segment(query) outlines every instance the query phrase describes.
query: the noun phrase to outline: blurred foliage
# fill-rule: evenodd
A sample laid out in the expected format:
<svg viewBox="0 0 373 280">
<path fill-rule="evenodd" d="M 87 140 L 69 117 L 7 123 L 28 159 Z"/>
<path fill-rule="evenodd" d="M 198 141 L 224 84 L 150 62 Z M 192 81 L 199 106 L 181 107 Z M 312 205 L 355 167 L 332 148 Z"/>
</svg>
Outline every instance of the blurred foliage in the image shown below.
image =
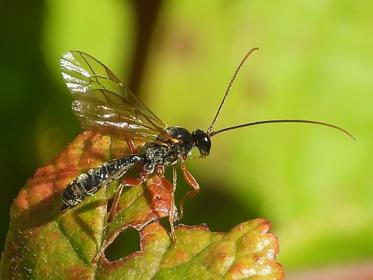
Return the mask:
<svg viewBox="0 0 373 280">
<path fill-rule="evenodd" d="M 256 217 L 265 217 L 273 222 L 273 230 L 280 238 L 280 262 L 292 268 L 373 258 L 372 219 L 373 174 L 370 169 L 373 162 L 373 152 L 369 147 L 373 140 L 372 80 L 370 76 L 373 70 L 372 49 L 373 4 L 367 0 L 313 1 L 217 1 L 212 3 L 192 0 L 163 2 L 149 47 L 150 51 L 140 89 L 141 99 L 169 125 L 180 125 L 191 129 L 208 127 L 233 72 L 245 52 L 253 46 L 261 49 L 248 60 L 233 88 L 216 128 L 261 119 L 286 118 L 302 118 L 329 121 L 349 129 L 359 139 L 355 143 L 334 130 L 303 125 L 276 125 L 232 131 L 214 138 L 210 158 L 190 162 L 191 170 L 201 185 L 201 194 L 187 204 L 184 223 L 208 223 L 213 231 L 227 230 L 235 223 Z M 1 18 L 2 36 L 0 66 L 2 90 L 1 113 L 4 127 L 1 139 L 2 161 L 1 243 L 7 230 L 9 207 L 18 190 L 35 168 L 50 161 L 79 132 L 79 124 L 71 114 L 69 95 L 63 84 L 58 67 L 58 57 L 68 49 L 84 50 L 102 61 L 127 81 L 130 74 L 130 63 L 137 31 L 132 2 L 54 0 L 25 3 L 20 1 L 6 2 Z M 185 190 L 185 186 L 180 182 L 179 190 Z"/>
</svg>

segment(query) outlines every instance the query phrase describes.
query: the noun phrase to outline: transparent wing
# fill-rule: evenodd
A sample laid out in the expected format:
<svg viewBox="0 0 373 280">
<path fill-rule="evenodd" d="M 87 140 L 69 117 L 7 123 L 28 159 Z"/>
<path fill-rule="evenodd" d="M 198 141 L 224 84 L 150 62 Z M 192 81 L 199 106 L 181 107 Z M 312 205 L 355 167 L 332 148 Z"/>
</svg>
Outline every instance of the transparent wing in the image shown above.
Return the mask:
<svg viewBox="0 0 373 280">
<path fill-rule="evenodd" d="M 63 78 L 74 99 L 72 106 L 73 111 L 80 121 L 82 128 L 86 129 L 97 130 L 103 133 L 124 135 L 122 134 L 129 134 L 134 138 L 139 138 L 155 140 L 158 134 L 163 132 L 167 126 L 126 88 L 114 74 L 114 73 L 103 64 L 88 54 L 78 51 L 70 51 L 61 56 L 60 63 Z"/>
</svg>

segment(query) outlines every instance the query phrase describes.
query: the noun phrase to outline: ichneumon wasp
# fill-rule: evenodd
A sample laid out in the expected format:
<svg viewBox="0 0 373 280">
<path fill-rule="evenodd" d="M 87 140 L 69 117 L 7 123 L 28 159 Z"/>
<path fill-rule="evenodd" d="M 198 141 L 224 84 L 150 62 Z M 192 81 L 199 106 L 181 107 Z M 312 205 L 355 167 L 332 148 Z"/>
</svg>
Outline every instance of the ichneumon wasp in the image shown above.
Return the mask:
<svg viewBox="0 0 373 280">
<path fill-rule="evenodd" d="M 61 57 L 60 62 L 63 78 L 73 97 L 72 108 L 74 113 L 80 121 L 83 129 L 93 130 L 104 134 L 117 135 L 125 138 L 132 154 L 109 161 L 80 175 L 67 185 L 63 193 L 63 204 L 62 209 L 71 208 L 79 204 L 86 197 L 93 194 L 113 180 L 123 179 L 124 175 L 135 166 L 141 166 L 138 178 L 131 184 L 136 185 L 142 183 L 151 175 L 155 174 L 164 179 L 165 167 L 173 167 L 173 180 L 169 187 L 171 194 L 172 202 L 169 214 L 169 219 L 172 240 L 175 241 L 175 235 L 174 222 L 183 217 L 183 206 L 186 200 L 199 192 L 199 185 L 196 180 L 187 169 L 185 162 L 193 147 L 198 147 L 201 159 L 209 155 L 211 146 L 211 137 L 229 130 L 255 125 L 271 123 L 303 123 L 321 125 L 331 127 L 339 130 L 353 138 L 351 134 L 343 128 L 324 122 L 309 120 L 291 119 L 269 120 L 246 123 L 214 131 L 213 127 L 219 115 L 234 81 L 240 69 L 246 60 L 257 48 L 252 48 L 244 57 L 236 69 L 210 126 L 206 131 L 199 129 L 190 132 L 181 126 L 169 127 L 163 122 L 132 94 L 129 90 L 114 74 L 109 68 L 88 54 L 78 51 L 69 51 Z M 176 187 L 176 165 L 180 165 L 184 179 L 192 189 L 180 200 L 180 216 L 178 217 L 173 195 Z M 120 184 L 113 201 L 109 214 L 109 222 L 114 212 L 119 197 L 125 184 Z M 136 150 L 133 139 L 141 139 L 146 142 L 140 152 Z"/>
</svg>

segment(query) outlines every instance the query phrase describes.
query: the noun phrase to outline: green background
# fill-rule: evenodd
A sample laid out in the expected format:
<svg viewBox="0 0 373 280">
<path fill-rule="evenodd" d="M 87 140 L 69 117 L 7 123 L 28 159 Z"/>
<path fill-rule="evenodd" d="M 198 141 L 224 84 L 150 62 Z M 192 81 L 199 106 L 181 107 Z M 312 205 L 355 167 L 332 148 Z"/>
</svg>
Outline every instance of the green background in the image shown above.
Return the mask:
<svg viewBox="0 0 373 280">
<path fill-rule="evenodd" d="M 372 150 L 370 146 L 373 141 L 373 61 L 372 50 L 373 4 L 369 1 L 332 0 L 328 1 L 217 1 L 210 3 L 203 1 L 130 1 L 49 0 L 28 2 L 15 1 L 5 4 L 1 12 L 0 81 L 2 133 L 1 142 L 1 206 L 0 243 L 4 243 L 9 220 L 9 208 L 18 191 L 35 169 L 53 159 L 80 131 L 78 122 L 70 112 L 71 99 L 60 75 L 58 59 L 67 50 L 74 49 L 87 52 L 106 64 L 168 125 L 179 125 L 191 129 L 208 127 L 234 71 L 244 54 L 253 46 L 261 49 L 251 56 L 239 75 L 215 128 L 219 128 L 256 120 L 293 118 L 324 120 L 344 127 L 354 134 L 356 142 L 331 129 L 299 124 L 286 124 L 247 128 L 215 136 L 210 156 L 203 160 L 191 160 L 187 163 L 201 186 L 201 193 L 186 205 L 185 224 L 208 223 L 213 231 L 226 231 L 239 222 L 258 217 L 269 219 L 280 241 L 280 261 L 288 271 L 323 265 L 362 261 L 373 257 Z M 179 191 L 185 191 L 186 187 L 180 180 Z"/>
</svg>

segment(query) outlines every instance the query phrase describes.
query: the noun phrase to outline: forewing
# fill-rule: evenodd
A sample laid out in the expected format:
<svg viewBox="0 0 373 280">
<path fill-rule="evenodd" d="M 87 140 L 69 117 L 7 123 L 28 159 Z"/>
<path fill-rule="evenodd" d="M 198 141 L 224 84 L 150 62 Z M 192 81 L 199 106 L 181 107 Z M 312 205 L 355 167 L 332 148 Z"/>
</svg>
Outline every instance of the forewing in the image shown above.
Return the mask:
<svg viewBox="0 0 373 280">
<path fill-rule="evenodd" d="M 73 96 L 74 100 L 72 104 L 72 109 L 80 121 L 83 128 L 88 129 L 97 130 L 104 133 L 113 134 L 129 134 L 135 138 L 156 139 L 157 135 L 165 129 L 166 125 L 132 94 L 120 81 L 114 74 L 114 73 L 103 64 L 88 54 L 78 51 L 70 51 L 61 56 L 60 63 L 63 77 L 66 84 Z"/>
</svg>

